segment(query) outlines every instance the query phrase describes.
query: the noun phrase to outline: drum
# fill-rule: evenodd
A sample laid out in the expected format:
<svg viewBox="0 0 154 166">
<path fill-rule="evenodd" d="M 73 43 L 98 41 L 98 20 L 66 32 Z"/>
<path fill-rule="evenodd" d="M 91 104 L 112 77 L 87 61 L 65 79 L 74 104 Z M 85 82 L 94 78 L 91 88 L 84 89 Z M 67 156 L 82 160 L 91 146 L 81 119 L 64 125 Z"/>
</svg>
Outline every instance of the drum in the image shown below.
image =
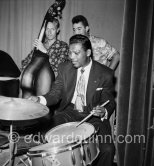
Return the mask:
<svg viewBox="0 0 154 166">
<path fill-rule="evenodd" d="M 91 124 L 87 123 L 84 123 L 77 127 L 75 126 L 79 123 L 77 122 L 69 122 L 71 123 L 66 123 L 58 126 L 46 133 L 45 138 L 47 142 L 48 143 L 44 144 L 34 147 L 29 150 L 28 155 L 30 158 L 33 166 L 85 166 L 92 163 L 97 157 L 99 153 L 99 147 L 96 133 L 94 128 Z"/>
</svg>

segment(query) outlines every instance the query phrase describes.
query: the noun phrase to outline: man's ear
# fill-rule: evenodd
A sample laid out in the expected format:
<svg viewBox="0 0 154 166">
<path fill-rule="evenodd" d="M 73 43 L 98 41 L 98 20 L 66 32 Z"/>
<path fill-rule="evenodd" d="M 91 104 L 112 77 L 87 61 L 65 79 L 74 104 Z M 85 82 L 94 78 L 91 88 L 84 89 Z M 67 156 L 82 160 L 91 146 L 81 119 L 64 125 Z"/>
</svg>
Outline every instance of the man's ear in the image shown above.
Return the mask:
<svg viewBox="0 0 154 166">
<path fill-rule="evenodd" d="M 88 49 L 87 52 L 87 56 L 90 57 L 92 52 L 91 53 L 91 49 Z"/>
</svg>

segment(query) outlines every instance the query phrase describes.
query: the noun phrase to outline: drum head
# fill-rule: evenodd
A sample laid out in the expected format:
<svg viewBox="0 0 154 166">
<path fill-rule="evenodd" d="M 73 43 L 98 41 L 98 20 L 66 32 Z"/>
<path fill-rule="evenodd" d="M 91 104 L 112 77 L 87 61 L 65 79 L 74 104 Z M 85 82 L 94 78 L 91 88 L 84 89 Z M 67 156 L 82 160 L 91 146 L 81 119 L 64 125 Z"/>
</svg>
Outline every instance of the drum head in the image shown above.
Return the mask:
<svg viewBox="0 0 154 166">
<path fill-rule="evenodd" d="M 52 129 L 46 133 L 45 138 L 47 142 L 51 143 L 55 143 L 57 140 L 57 142 L 62 144 L 63 145 L 68 145 L 76 142 L 80 142 L 87 139 L 87 138 L 91 137 L 92 133 L 93 135 L 95 130 L 94 127 L 94 126 L 88 123 L 84 123 L 77 127 L 76 127 L 79 122 L 69 122 L 71 123 L 66 123 L 58 126 Z"/>
</svg>

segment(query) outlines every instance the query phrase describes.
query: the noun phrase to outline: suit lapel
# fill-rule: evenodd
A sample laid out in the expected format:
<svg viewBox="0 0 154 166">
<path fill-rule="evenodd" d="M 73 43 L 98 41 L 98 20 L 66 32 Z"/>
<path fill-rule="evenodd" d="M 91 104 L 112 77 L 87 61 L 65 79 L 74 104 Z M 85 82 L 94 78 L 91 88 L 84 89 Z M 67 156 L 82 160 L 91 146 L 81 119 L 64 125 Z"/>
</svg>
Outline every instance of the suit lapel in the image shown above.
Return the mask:
<svg viewBox="0 0 154 166">
<path fill-rule="evenodd" d="M 89 78 L 87 86 L 86 98 L 87 104 L 88 106 L 91 102 L 93 97 L 95 92 L 96 92 L 96 89 L 99 83 L 99 78 L 96 65 L 94 61 L 93 60 L 91 69 L 90 71 Z M 72 66 L 70 70 L 72 72 L 69 72 L 66 82 L 67 87 L 66 91 L 67 95 L 66 94 L 67 98 L 67 102 L 71 102 L 71 100 L 72 100 L 75 89 L 77 76 L 77 69 L 76 69 Z"/>
<path fill-rule="evenodd" d="M 70 100 L 72 100 L 75 89 L 77 76 L 77 70 L 72 66 L 70 71 L 72 72 L 69 72 L 68 79 L 66 83 L 67 85 L 67 92 L 65 93 L 69 93 L 65 96 L 67 96 L 67 101 L 70 102 L 72 101 Z"/>
<path fill-rule="evenodd" d="M 89 105 L 91 103 L 92 99 L 93 96 L 95 92 L 99 82 L 98 74 L 97 69 L 95 65 L 95 64 L 94 60 L 92 63 L 92 67 L 91 68 L 88 82 L 86 96 L 87 105 Z"/>
</svg>

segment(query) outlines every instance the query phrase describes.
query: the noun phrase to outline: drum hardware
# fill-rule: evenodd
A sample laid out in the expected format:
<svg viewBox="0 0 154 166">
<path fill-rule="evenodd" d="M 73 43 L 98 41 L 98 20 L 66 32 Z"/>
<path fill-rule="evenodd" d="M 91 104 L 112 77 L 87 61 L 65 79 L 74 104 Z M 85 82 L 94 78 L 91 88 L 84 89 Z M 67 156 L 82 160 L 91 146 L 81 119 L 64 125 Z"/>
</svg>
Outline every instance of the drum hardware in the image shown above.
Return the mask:
<svg viewBox="0 0 154 166">
<path fill-rule="evenodd" d="M 45 161 L 46 160 L 42 159 L 42 166 L 46 166 Z"/>
<path fill-rule="evenodd" d="M 0 152 L 5 149 L 7 149 L 9 145 L 7 144 L 9 143 L 8 138 L 8 133 L 3 133 L 1 130 L 0 133 Z"/>
<path fill-rule="evenodd" d="M 81 143 L 80 151 L 82 160 L 80 161 L 82 161 L 82 165 L 85 166 L 86 166 L 86 162 L 85 164 L 86 159 L 86 155 L 85 151 L 83 147 L 83 144 Z"/>
<path fill-rule="evenodd" d="M 88 142 L 86 141 L 84 141 L 84 144 L 88 144 Z"/>
<path fill-rule="evenodd" d="M 73 150 L 71 153 L 71 157 L 73 166 L 75 166 L 76 165 L 76 161 L 75 156 Z"/>
<path fill-rule="evenodd" d="M 87 147 L 87 152 L 89 160 L 91 160 L 91 153 L 89 147 Z"/>
<path fill-rule="evenodd" d="M 62 146 L 58 149 L 57 147 L 50 149 L 50 150 L 45 152 L 40 150 L 40 152 L 38 149 L 37 153 L 29 153 L 28 151 L 27 155 L 30 157 L 48 157 L 52 155 L 50 154 L 54 154 L 55 155 L 60 153 L 64 153 L 65 152 L 74 150 L 75 148 L 79 148 L 80 146 L 79 142 L 78 144 L 73 143 L 68 145 Z M 45 143 L 49 145 L 48 146 L 47 148 L 48 148 L 52 145 L 47 143 Z M 45 145 L 45 144 L 41 144 L 44 145 Z"/>
<path fill-rule="evenodd" d="M 42 117 L 48 114 L 49 113 L 49 109 L 45 106 L 41 104 L 37 103 L 34 103 L 34 102 L 30 100 L 17 98 L 13 98 L 2 96 L 0 98 L 0 120 L 5 121 L 7 121 L 10 125 L 10 135 L 8 136 L 9 140 L 9 147 L 10 151 L 9 156 L 10 154 L 9 159 L 4 165 L 6 165 L 10 162 L 10 166 L 13 166 L 16 153 L 17 153 L 17 142 L 19 141 L 19 137 L 18 133 L 14 132 L 13 129 L 15 122 L 31 120 L 34 120 Z M 20 160 L 23 162 L 24 162 L 22 159 Z M 22 163 L 25 164 L 26 166 L 26 163 Z"/>
<path fill-rule="evenodd" d="M 2 165 L 5 166 L 9 164 L 9 160 L 8 160 Z"/>
<path fill-rule="evenodd" d="M 87 116 L 78 124 L 77 125 L 76 127 L 80 126 L 80 125 L 90 118 L 94 113 L 95 112 L 92 112 Z M 99 107 L 102 107 L 109 103 L 109 100 L 108 100 Z"/>
<path fill-rule="evenodd" d="M 29 156 L 25 155 L 24 156 L 23 160 L 22 158 L 19 158 L 20 161 L 16 164 L 16 166 L 22 163 L 26 166 L 32 166 L 31 162 L 28 157 Z M 25 161 L 28 160 L 28 163 L 29 165 L 26 164 Z"/>
<path fill-rule="evenodd" d="M 13 137 L 13 122 L 10 122 L 10 134 L 8 135 L 9 143 L 9 160 L 8 160 L 2 165 L 5 166 L 9 164 L 11 166 L 13 166 L 14 164 L 14 160 L 17 153 L 17 149 L 16 138 Z M 22 158 L 19 158 L 20 161 L 15 165 L 18 165 L 20 163 L 22 163 L 26 166 L 28 166 L 25 162 L 24 160 L 26 160 L 29 158 L 27 157 L 23 160 Z"/>
</svg>

